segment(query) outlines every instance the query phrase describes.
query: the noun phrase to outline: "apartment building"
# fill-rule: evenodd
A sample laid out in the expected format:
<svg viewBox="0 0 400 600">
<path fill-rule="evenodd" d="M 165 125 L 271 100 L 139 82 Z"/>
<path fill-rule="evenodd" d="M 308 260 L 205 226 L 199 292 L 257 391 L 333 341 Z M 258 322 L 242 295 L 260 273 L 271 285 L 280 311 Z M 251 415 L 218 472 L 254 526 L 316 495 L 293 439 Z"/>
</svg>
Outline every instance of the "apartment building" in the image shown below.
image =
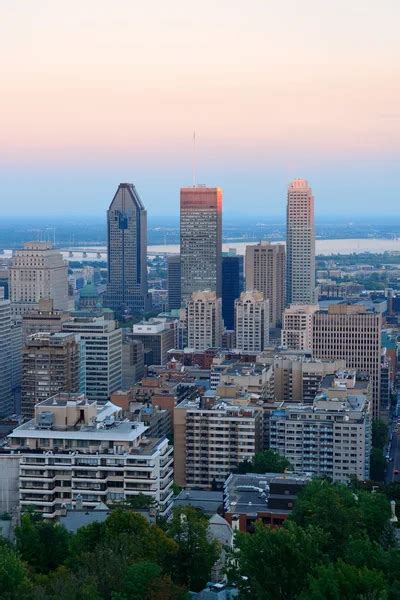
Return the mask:
<svg viewBox="0 0 400 600">
<path fill-rule="evenodd" d="M 191 487 L 210 488 L 213 484 L 222 485 L 227 477 L 242 461 L 251 459 L 255 453 L 262 449 L 262 407 L 251 404 L 250 395 L 241 395 L 235 398 L 220 398 L 212 392 L 208 392 L 202 397 L 183 401 L 174 410 L 174 460 L 175 480 L 178 485 Z"/>
<path fill-rule="evenodd" d="M 235 386 L 242 392 L 254 394 L 264 398 L 268 397 L 273 387 L 273 370 L 267 366 L 259 363 L 244 363 L 233 360 L 222 360 L 215 359 L 211 367 L 210 374 L 210 388 L 215 390 L 220 387 L 229 386 Z"/>
<path fill-rule="evenodd" d="M 54 309 L 54 303 L 52 299 L 41 299 L 38 304 L 38 306 L 24 313 L 22 320 L 22 329 L 23 341 L 25 342 L 27 338 L 35 333 L 44 332 L 52 333 L 61 331 L 64 322 L 70 319 L 70 314 L 66 311 Z"/>
<path fill-rule="evenodd" d="M 308 473 L 318 476 L 326 476 L 337 482 L 347 482 L 352 474 L 360 480 L 367 480 L 369 476 L 369 463 L 371 447 L 371 417 L 368 397 L 347 392 L 346 396 L 329 398 L 325 393 L 317 396 L 312 406 L 303 404 L 293 405 L 285 405 L 270 414 L 270 448 L 288 459 L 295 473 Z"/>
<path fill-rule="evenodd" d="M 221 298 L 217 298 L 215 292 L 206 290 L 193 293 L 186 307 L 186 320 L 187 328 L 188 348 L 203 351 L 215 347 L 220 347 L 222 340 L 222 331 L 223 327 Z"/>
<path fill-rule="evenodd" d="M 283 322 L 281 336 L 281 345 L 285 348 L 292 350 L 312 350 L 313 317 L 314 313 L 318 310 L 318 305 L 314 304 L 292 304 L 283 312 Z"/>
<path fill-rule="evenodd" d="M 239 298 L 235 302 L 235 322 L 236 348 L 243 351 L 254 352 L 261 352 L 267 346 L 269 338 L 269 301 L 264 298 L 264 293 L 257 291 L 247 291 L 241 293 Z"/>
<path fill-rule="evenodd" d="M 35 418 L 16 428 L 7 438 L 9 451 L 20 454 L 19 491 L 21 512 L 31 506 L 45 518 L 54 518 L 61 515 L 66 505 L 75 507 L 78 502 L 90 511 L 100 502 L 111 504 L 139 494 L 144 494 L 155 500 L 159 515 L 165 516 L 170 512 L 172 499 L 173 467 L 172 449 L 166 438 L 150 438 L 146 436 L 147 427 L 142 423 L 123 420 L 121 409 L 109 402 L 101 406 L 83 395 L 59 393 L 35 406 Z"/>
</svg>

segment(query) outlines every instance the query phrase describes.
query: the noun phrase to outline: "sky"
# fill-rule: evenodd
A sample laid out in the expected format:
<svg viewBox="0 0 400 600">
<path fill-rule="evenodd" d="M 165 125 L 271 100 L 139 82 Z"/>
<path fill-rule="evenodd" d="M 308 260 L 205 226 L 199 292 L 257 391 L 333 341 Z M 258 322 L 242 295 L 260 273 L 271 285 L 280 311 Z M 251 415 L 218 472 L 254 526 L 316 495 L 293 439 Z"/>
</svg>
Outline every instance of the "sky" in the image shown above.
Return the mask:
<svg viewBox="0 0 400 600">
<path fill-rule="evenodd" d="M 224 188 L 224 212 L 233 214 L 284 215 L 287 183 L 294 177 L 306 177 L 314 190 L 317 215 L 396 214 L 400 195 L 399 163 L 400 159 L 400 2 L 396 0 L 336 0 L 327 3 L 322 0 L 160 0 L 34 0 L 0 0 L 0 199 L 2 215 L 78 214 L 99 216 L 105 211 L 120 180 L 134 182 L 150 215 L 173 215 L 179 212 L 179 187 L 195 182 Z"/>
</svg>

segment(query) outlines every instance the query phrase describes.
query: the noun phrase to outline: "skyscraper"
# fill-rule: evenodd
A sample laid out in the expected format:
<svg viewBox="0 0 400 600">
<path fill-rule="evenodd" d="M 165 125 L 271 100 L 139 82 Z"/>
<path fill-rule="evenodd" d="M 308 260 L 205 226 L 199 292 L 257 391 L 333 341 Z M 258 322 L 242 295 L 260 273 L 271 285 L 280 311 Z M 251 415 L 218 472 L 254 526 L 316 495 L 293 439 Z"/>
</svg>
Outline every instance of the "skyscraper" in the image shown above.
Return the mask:
<svg viewBox="0 0 400 600">
<path fill-rule="evenodd" d="M 270 312 L 269 319 L 271 327 L 276 327 L 281 325 L 283 312 L 285 303 L 285 249 L 283 244 L 271 244 L 271 242 L 262 241 L 257 244 L 246 246 L 245 265 L 246 290 L 257 290 L 263 293 L 265 299 L 269 300 L 269 308 Z"/>
<path fill-rule="evenodd" d="M 12 357 L 11 334 L 11 320 L 10 301 L 4 299 L 4 289 L 0 287 L 0 417 L 5 417 L 10 415 L 13 411 L 12 380 Z"/>
<path fill-rule="evenodd" d="M 269 301 L 264 298 L 264 293 L 257 291 L 247 291 L 241 293 L 240 298 L 235 301 L 235 319 L 236 347 L 242 351 L 257 352 L 262 352 L 268 343 L 269 337 Z"/>
<path fill-rule="evenodd" d="M 147 213 L 133 184 L 121 183 L 118 188 L 107 213 L 108 247 L 108 279 L 104 305 L 117 311 L 142 312 L 148 308 L 147 263 Z"/>
<path fill-rule="evenodd" d="M 215 292 L 217 297 L 221 298 L 221 280 L 222 228 L 222 188 L 208 188 L 204 186 L 197 186 L 188 188 L 182 188 L 180 192 L 180 237 L 181 259 L 181 283 L 182 305 L 186 304 L 190 298 L 192 293 L 197 291 L 208 290 Z"/>
<path fill-rule="evenodd" d="M 222 257 L 222 315 L 226 329 L 233 330 L 235 326 L 235 322 L 234 307 L 235 301 L 240 295 L 243 290 L 243 256 L 232 254 L 224 254 Z"/>
<path fill-rule="evenodd" d="M 179 255 L 173 255 L 167 257 L 167 277 L 168 299 L 168 307 L 169 311 L 181 308 L 181 263 Z"/>
<path fill-rule="evenodd" d="M 202 351 L 212 347 L 220 347 L 222 340 L 222 314 L 221 299 L 216 297 L 216 293 L 207 290 L 200 292 L 194 292 L 186 307 L 187 323 L 188 347 L 193 349 Z"/>
<path fill-rule="evenodd" d="M 314 302 L 315 284 L 315 242 L 314 219 L 314 200 L 311 188 L 305 179 L 295 179 L 289 184 L 287 200 L 287 265 L 286 274 L 287 278 L 286 291 L 286 304 L 296 303 L 307 304 Z"/>
</svg>

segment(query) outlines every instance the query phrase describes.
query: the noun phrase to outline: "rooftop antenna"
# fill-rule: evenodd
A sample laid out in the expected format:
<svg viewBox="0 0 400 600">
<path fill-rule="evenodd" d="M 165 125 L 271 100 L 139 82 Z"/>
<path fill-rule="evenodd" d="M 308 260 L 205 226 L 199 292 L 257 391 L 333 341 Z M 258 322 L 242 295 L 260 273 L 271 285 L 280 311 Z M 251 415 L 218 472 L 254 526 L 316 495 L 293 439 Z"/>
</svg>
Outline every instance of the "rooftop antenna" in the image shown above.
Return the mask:
<svg viewBox="0 0 400 600">
<path fill-rule="evenodd" d="M 192 163 L 192 169 L 193 183 L 193 187 L 197 186 L 196 185 L 196 137 L 195 130 L 193 133 L 193 144 Z"/>
</svg>

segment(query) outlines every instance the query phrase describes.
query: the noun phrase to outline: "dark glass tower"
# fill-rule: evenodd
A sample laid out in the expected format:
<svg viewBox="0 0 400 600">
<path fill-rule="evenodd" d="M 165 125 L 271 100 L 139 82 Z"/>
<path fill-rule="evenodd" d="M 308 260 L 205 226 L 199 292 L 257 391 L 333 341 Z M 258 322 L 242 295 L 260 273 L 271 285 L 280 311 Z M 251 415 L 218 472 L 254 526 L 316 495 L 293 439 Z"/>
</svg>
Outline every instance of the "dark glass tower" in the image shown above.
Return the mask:
<svg viewBox="0 0 400 600">
<path fill-rule="evenodd" d="M 243 256 L 233 255 L 222 255 L 222 313 L 224 322 L 226 329 L 231 330 L 235 329 L 234 306 L 235 300 L 240 297 L 240 295 L 243 290 Z"/>
<path fill-rule="evenodd" d="M 181 307 L 181 264 L 179 255 L 175 255 L 167 257 L 167 276 L 168 298 L 168 307 L 170 311 Z"/>
<path fill-rule="evenodd" d="M 147 277 L 147 213 L 133 184 L 121 183 L 118 188 L 107 213 L 108 245 L 108 282 L 104 305 L 118 312 L 143 312 L 149 308 Z"/>
</svg>

